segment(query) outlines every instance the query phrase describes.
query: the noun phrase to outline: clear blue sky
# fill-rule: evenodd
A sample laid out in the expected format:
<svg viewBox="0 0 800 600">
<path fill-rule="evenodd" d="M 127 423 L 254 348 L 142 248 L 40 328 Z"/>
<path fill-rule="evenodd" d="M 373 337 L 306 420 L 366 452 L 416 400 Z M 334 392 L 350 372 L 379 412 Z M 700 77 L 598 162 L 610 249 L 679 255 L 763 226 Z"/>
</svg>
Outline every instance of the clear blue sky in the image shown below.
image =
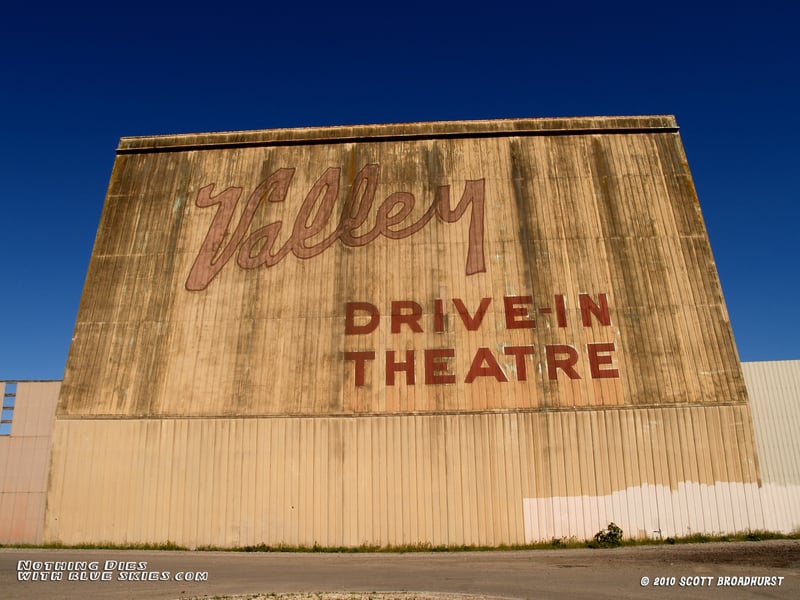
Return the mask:
<svg viewBox="0 0 800 600">
<path fill-rule="evenodd" d="M 742 360 L 800 359 L 798 224 L 800 217 L 799 123 L 800 95 L 800 11 L 793 2 L 723 3 L 560 3 L 517 2 L 457 3 L 259 3 L 177 4 L 163 2 L 109 3 L 84 10 L 73 4 L 49 7 L 30 3 L 5 9 L 0 27 L 0 172 L 2 176 L 2 271 L 0 301 L 0 379 L 61 379 L 117 143 L 122 136 L 302 126 L 435 120 L 600 115 L 676 114 L 712 245 Z"/>
</svg>

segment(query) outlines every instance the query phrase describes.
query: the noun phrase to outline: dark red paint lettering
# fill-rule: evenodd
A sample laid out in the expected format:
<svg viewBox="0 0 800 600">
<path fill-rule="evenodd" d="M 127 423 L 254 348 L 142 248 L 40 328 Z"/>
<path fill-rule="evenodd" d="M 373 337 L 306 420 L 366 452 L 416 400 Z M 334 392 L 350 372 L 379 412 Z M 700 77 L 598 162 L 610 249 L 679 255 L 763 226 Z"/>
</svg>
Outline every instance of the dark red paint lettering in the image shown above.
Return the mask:
<svg viewBox="0 0 800 600">
<path fill-rule="evenodd" d="M 395 351 L 386 351 L 386 386 L 395 385 L 395 373 L 399 371 L 405 372 L 406 376 L 406 384 L 411 385 L 415 384 L 414 356 L 415 354 L 413 350 L 407 350 L 405 353 L 405 362 L 395 362 Z"/>
<path fill-rule="evenodd" d="M 598 320 L 601 325 L 607 326 L 611 325 L 610 317 L 607 299 L 607 295 L 603 293 L 598 294 L 598 300 L 599 304 L 594 302 L 588 294 L 583 293 L 579 295 L 579 299 L 582 322 L 585 327 L 591 327 L 591 316 L 594 315 Z"/>
<path fill-rule="evenodd" d="M 606 378 L 619 378 L 619 373 L 618 369 L 612 368 L 601 368 L 602 365 L 613 365 L 613 358 L 607 354 L 616 350 L 615 345 L 612 341 L 611 343 L 596 343 L 587 345 L 591 376 L 593 379 Z"/>
<path fill-rule="evenodd" d="M 339 193 L 340 168 L 331 167 L 315 182 L 299 209 L 289 238 L 279 250 L 272 252 L 283 224 L 276 221 L 248 233 L 258 210 L 264 202 L 284 202 L 295 171 L 294 167 L 279 169 L 264 180 L 252 193 L 233 232 L 229 235 L 233 217 L 242 194 L 242 188 L 232 187 L 213 197 L 214 183 L 199 189 L 195 205 L 201 208 L 219 206 L 184 285 L 188 291 L 198 291 L 206 288 L 238 250 L 237 264 L 244 269 L 274 266 L 290 253 L 301 259 L 309 259 L 322 253 L 337 240 L 347 246 L 356 247 L 365 246 L 381 235 L 389 239 L 403 239 L 421 230 L 435 216 L 444 223 L 457 222 L 470 207 L 468 246 L 465 273 L 469 275 L 485 271 L 484 240 L 484 219 L 485 183 L 483 179 L 466 181 L 463 194 L 455 208 L 450 207 L 450 186 L 440 186 L 435 190 L 433 202 L 419 220 L 404 227 L 399 227 L 411 214 L 416 201 L 412 193 L 398 192 L 390 194 L 378 208 L 374 227 L 361 235 L 355 233 L 367 220 L 373 205 L 380 174 L 379 164 L 368 164 L 354 178 L 351 196 L 344 201 L 338 224 L 334 231 L 319 241 L 309 244 L 309 240 L 322 233 L 330 222 Z"/>
<path fill-rule="evenodd" d="M 554 296 L 556 311 L 557 323 L 558 327 L 563 328 L 567 326 L 566 313 L 565 298 L 563 294 L 558 294 Z"/>
<path fill-rule="evenodd" d="M 367 360 L 375 360 L 375 351 L 345 351 L 344 356 L 345 360 L 352 360 L 355 364 L 355 386 L 361 386 L 365 385 L 365 365 Z"/>
<path fill-rule="evenodd" d="M 532 304 L 532 296 L 505 296 L 504 301 L 506 328 L 510 329 L 530 329 L 535 328 L 535 321 L 529 317 L 529 314 L 526 308 L 519 306 L 525 304 Z"/>
<path fill-rule="evenodd" d="M 478 308 L 474 316 L 470 316 L 468 310 L 461 299 L 454 297 L 453 302 L 455 307 L 459 315 L 467 330 L 472 331 L 478 330 L 491 302 L 491 298 L 482 298 Z"/>
<path fill-rule="evenodd" d="M 568 345 L 546 345 L 546 355 L 548 371 L 548 376 L 550 380 L 557 380 L 557 370 L 560 369 L 571 379 L 580 379 L 579 374 L 575 371 L 574 366 L 578 360 L 578 353 L 576 349 Z"/>
<path fill-rule="evenodd" d="M 527 371 L 525 359 L 525 355 L 533 355 L 535 350 L 533 346 L 506 346 L 504 349 L 504 354 L 514 356 L 518 381 L 527 381 Z"/>
<path fill-rule="evenodd" d="M 427 349 L 424 351 L 425 361 L 425 384 L 442 384 L 455 383 L 455 375 L 448 371 L 448 366 L 447 359 L 455 356 L 455 350 L 451 348 L 446 348 L 442 349 Z"/>
<path fill-rule="evenodd" d="M 445 317 L 444 313 L 443 300 L 437 299 L 434 304 L 434 332 L 445 332 Z"/>
<path fill-rule="evenodd" d="M 345 306 L 346 311 L 345 320 L 345 335 L 352 335 L 367 334 L 372 332 L 378 327 L 380 320 L 380 315 L 376 306 L 366 302 L 348 302 Z M 367 323 L 356 324 L 356 311 L 363 311 L 368 319 Z"/>
<path fill-rule="evenodd" d="M 391 304 L 391 333 L 399 333 L 402 323 L 408 325 L 411 330 L 418 333 L 423 331 L 419 321 L 422 315 L 422 306 L 413 301 L 393 301 Z"/>
<path fill-rule="evenodd" d="M 507 382 L 508 380 L 496 360 L 489 348 L 481 347 L 476 353 L 469 370 L 465 379 L 465 383 L 472 383 L 475 378 L 491 376 L 500 382 Z"/>
</svg>

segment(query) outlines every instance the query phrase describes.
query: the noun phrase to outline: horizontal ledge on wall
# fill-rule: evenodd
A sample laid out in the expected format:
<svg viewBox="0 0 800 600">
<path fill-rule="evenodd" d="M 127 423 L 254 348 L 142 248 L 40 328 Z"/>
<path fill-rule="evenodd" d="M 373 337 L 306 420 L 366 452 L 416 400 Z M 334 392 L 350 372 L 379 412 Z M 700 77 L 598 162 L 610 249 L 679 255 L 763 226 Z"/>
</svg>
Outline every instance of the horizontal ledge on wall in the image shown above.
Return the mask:
<svg viewBox="0 0 800 600">
<path fill-rule="evenodd" d="M 320 414 L 307 413 L 259 414 L 242 415 L 232 414 L 192 415 L 159 414 L 137 415 L 79 414 L 57 414 L 57 419 L 61 421 L 70 420 L 78 421 L 85 420 L 177 420 L 202 419 L 316 419 L 417 417 L 456 416 L 510 415 L 536 413 L 605 412 L 609 411 L 642 410 L 687 409 L 696 408 L 703 409 L 725 407 L 748 407 L 748 402 L 734 401 L 728 402 L 651 404 L 606 406 L 555 407 L 518 409 L 459 411 L 420 411 L 388 412 L 332 413 Z"/>
<path fill-rule="evenodd" d="M 229 132 L 131 137 L 122 137 L 116 154 L 133 154 L 257 147 L 352 143 L 363 142 L 387 142 L 446 139 L 513 137 L 612 134 L 674 133 L 679 130 L 674 116 L 660 116 L 568 118 L 552 119 L 516 119 L 469 121 L 445 121 L 441 122 L 275 129 Z"/>
</svg>

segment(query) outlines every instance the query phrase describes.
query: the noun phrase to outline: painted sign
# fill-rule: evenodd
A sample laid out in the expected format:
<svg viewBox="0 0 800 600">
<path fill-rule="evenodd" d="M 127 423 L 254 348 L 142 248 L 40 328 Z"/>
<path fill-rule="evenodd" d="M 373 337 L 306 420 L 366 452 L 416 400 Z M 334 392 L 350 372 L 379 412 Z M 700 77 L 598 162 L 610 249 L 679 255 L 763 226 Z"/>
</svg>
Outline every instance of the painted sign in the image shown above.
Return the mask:
<svg viewBox="0 0 800 600">
<path fill-rule="evenodd" d="M 319 255 L 337 241 L 349 247 L 364 247 L 380 236 L 396 240 L 408 237 L 423 229 L 435 215 L 441 222 L 454 223 L 470 208 L 469 241 L 465 272 L 469 275 L 485 271 L 484 246 L 484 180 L 467 180 L 460 200 L 454 209 L 450 206 L 450 186 L 439 186 L 426 212 L 416 222 L 407 222 L 416 204 L 416 197 L 408 192 L 393 192 L 379 206 L 373 223 L 368 223 L 380 177 L 380 165 L 368 163 L 356 176 L 352 186 L 352 193 L 345 201 L 338 217 L 333 216 L 340 189 L 340 168 L 330 166 L 314 184 L 299 209 L 289 238 L 279 250 L 274 248 L 284 223 L 279 220 L 251 231 L 251 225 L 257 212 L 263 204 L 284 202 L 296 168 L 279 168 L 258 185 L 249 197 L 243 212 L 230 238 L 226 238 L 243 191 L 242 187 L 230 187 L 214 196 L 215 183 L 200 188 L 196 201 L 197 207 L 219 206 L 186 282 L 186 289 L 192 291 L 204 290 L 235 254 L 238 266 L 244 270 L 275 266 L 290 253 L 301 259 L 309 259 Z M 308 241 L 324 231 L 333 218 L 339 218 L 334 232 L 309 246 Z M 358 233 L 366 225 L 368 230 Z"/>
<path fill-rule="evenodd" d="M 386 386 L 395 386 L 399 373 L 403 373 L 406 385 L 415 385 L 419 379 L 426 385 L 457 383 L 457 376 L 449 362 L 457 355 L 454 347 L 424 349 L 421 353 L 414 350 L 406 350 L 402 353 L 392 350 L 385 350 L 384 374 Z M 532 345 L 514 345 L 502 344 L 502 354 L 513 361 L 513 377 L 518 381 L 527 381 L 527 361 L 538 353 L 544 354 L 548 380 L 558 380 L 560 372 L 569 379 L 581 379 L 578 348 L 569 344 L 547 344 L 538 349 Z M 504 296 L 502 300 L 505 329 L 536 329 L 536 315 L 551 315 L 555 311 L 555 325 L 560 328 L 567 327 L 566 296 L 559 294 L 554 296 L 554 307 L 534 308 L 532 296 Z M 423 333 L 424 327 L 431 326 L 435 333 L 445 333 L 446 313 L 444 300 L 438 299 L 434 301 L 432 323 L 423 323 L 423 306 L 413 300 L 391 301 L 389 315 L 383 317 L 384 324 L 388 319 L 391 334 L 399 334 L 404 328 L 416 333 Z M 363 336 L 375 332 L 381 324 L 382 316 L 377 306 L 367 302 L 350 302 L 346 304 L 344 332 L 346 336 Z M 619 378 L 619 371 L 614 365 L 615 342 L 586 343 L 586 353 L 588 364 L 583 376 L 593 379 Z M 469 369 L 463 377 L 463 383 L 470 384 L 480 377 L 492 378 L 498 382 L 506 382 L 510 379 L 501 367 L 495 354 L 489 347 L 480 347 L 474 352 Z M 580 317 L 583 327 L 592 327 L 594 321 L 605 327 L 611 327 L 607 293 L 600 293 L 596 301 L 588 294 L 579 294 Z M 493 298 L 483 298 L 470 315 L 470 310 L 460 298 L 452 298 L 452 304 L 466 332 L 480 330 Z M 364 386 L 366 379 L 365 374 L 377 358 L 374 350 L 344 352 L 344 359 L 353 363 L 355 386 Z M 421 366 L 417 366 L 417 354 L 422 355 Z M 417 372 L 422 372 L 423 377 L 418 379 Z"/>
<path fill-rule="evenodd" d="M 358 171 L 338 215 L 334 215 L 341 189 L 341 168 L 328 167 L 309 190 L 296 214 L 291 233 L 280 249 L 275 247 L 284 224 L 280 219 L 254 229 L 252 225 L 259 211 L 267 211 L 272 203 L 285 203 L 296 168 L 279 168 L 260 183 L 249 196 L 242 210 L 239 206 L 244 188 L 232 186 L 214 195 L 215 183 L 199 189 L 195 203 L 199 208 L 218 207 L 186 282 L 187 291 L 205 290 L 235 254 L 240 269 L 273 268 L 290 254 L 300 259 L 312 259 L 338 242 L 349 247 L 364 247 L 381 236 L 395 241 L 411 236 L 423 229 L 435 217 L 442 223 L 455 223 L 469 211 L 469 228 L 465 276 L 486 271 L 484 242 L 485 198 L 485 179 L 467 180 L 459 202 L 452 209 L 449 185 L 438 186 L 426 211 L 416 220 L 410 218 L 417 201 L 413 194 L 404 190 L 388 194 L 372 217 L 381 166 L 371 162 Z M 455 384 L 458 376 L 467 385 L 479 378 L 492 378 L 498 382 L 510 381 L 491 348 L 483 346 L 474 351 L 467 373 L 456 375 L 451 368 L 456 349 L 449 347 L 399 351 L 384 350 L 383 373 L 386 386 L 395 386 L 401 376 L 407 385 Z M 619 371 L 614 365 L 615 342 L 586 343 L 584 375 L 579 372 L 579 350 L 571 344 L 547 344 L 538 349 L 531 345 L 503 345 L 502 354 L 513 362 L 512 375 L 517 381 L 527 381 L 528 362 L 539 352 L 546 367 L 548 380 L 558 380 L 559 372 L 569 379 L 619 378 Z M 506 296 L 502 297 L 505 329 L 536 329 L 536 315 L 553 315 L 558 329 L 567 327 L 566 295 L 556 294 L 552 307 L 534 308 L 532 296 Z M 377 330 L 382 314 L 376 305 L 362 300 L 345 303 L 345 336 L 365 336 Z M 416 333 L 423 333 L 423 306 L 414 300 L 391 301 L 388 318 L 392 335 L 404 328 Z M 607 293 L 600 293 L 595 301 L 588 293 L 578 295 L 582 326 L 591 328 L 593 316 L 605 328 L 611 325 Z M 470 310 L 461 298 L 452 298 L 452 307 L 467 332 L 479 330 L 493 299 L 486 297 Z M 366 374 L 377 359 L 375 350 L 343 351 L 343 360 L 352 364 L 354 386 L 365 386 Z M 437 298 L 433 304 L 431 330 L 437 334 L 445 331 L 446 301 Z M 240 213 L 237 225 L 231 228 L 238 208 Z M 331 233 L 332 219 L 337 224 Z"/>
</svg>

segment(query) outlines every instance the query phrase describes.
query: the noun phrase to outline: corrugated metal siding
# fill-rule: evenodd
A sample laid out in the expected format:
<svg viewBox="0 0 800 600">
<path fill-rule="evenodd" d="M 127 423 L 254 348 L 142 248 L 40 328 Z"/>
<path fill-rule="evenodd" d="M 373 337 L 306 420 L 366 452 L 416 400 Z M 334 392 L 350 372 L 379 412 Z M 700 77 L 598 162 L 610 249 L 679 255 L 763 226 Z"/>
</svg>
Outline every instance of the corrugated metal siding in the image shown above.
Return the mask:
<svg viewBox="0 0 800 600">
<path fill-rule="evenodd" d="M 756 436 L 758 457 L 761 466 L 762 486 L 761 492 L 764 509 L 765 526 L 771 530 L 790 532 L 800 530 L 800 426 L 800 360 L 787 361 L 747 362 L 742 365 L 749 394 Z"/>
<path fill-rule="evenodd" d="M 370 544 L 493 545 L 548 540 L 554 537 L 589 538 L 613 519 L 632 535 L 677 535 L 700 531 L 732 531 L 762 527 L 746 409 L 738 406 L 567 411 L 500 414 L 339 418 L 309 418 L 60 420 L 55 434 L 54 462 L 72 465 L 70 472 L 54 472 L 50 501 L 72 516 L 67 524 L 52 510 L 49 516 L 50 537 L 69 544 L 87 538 L 125 544 L 165 539 L 190 546 L 276 544 L 332 546 Z M 725 449 L 709 441 L 727 439 Z"/>
<path fill-rule="evenodd" d="M 0 436 L 0 544 L 38 543 L 42 540 L 45 506 L 50 458 L 50 444 L 55 411 L 61 382 L 18 382 L 11 432 L 11 436 Z M 6 387 L 4 382 L 0 382 L 0 399 Z"/>
</svg>

